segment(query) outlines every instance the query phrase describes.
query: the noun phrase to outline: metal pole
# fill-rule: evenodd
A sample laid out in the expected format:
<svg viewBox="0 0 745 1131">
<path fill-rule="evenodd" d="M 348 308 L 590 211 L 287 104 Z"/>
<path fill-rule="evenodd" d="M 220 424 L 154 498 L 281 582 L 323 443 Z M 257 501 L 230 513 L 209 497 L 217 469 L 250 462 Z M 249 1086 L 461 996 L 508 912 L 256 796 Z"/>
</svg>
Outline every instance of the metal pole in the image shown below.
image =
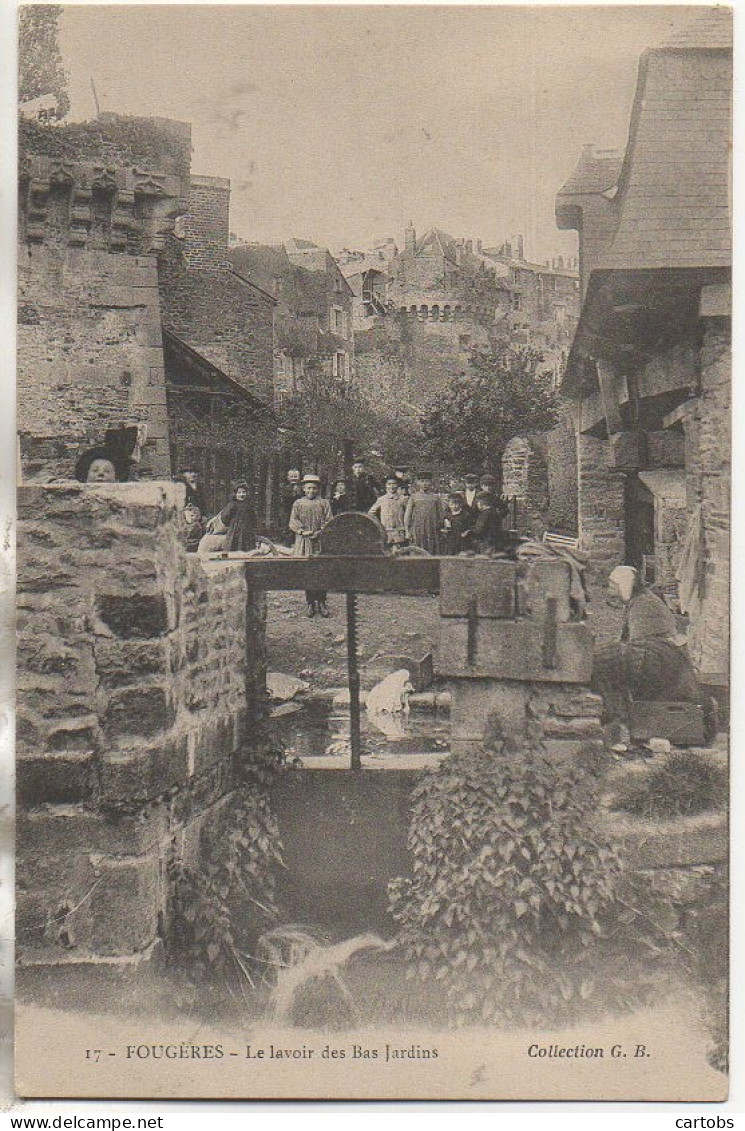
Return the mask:
<svg viewBox="0 0 745 1131">
<path fill-rule="evenodd" d="M 346 597 L 347 627 L 347 649 L 348 681 L 350 696 L 350 768 L 354 770 L 361 770 L 360 697 L 360 677 L 358 669 L 357 634 L 357 613 L 356 596 L 355 592 L 347 592 Z"/>
</svg>

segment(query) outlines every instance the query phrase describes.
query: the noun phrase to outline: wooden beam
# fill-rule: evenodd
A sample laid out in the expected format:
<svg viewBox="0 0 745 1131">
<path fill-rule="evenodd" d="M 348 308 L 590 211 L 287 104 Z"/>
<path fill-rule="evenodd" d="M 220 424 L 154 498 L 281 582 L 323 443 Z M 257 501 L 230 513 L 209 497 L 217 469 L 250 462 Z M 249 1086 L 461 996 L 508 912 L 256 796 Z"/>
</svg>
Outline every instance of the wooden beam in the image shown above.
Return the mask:
<svg viewBox="0 0 745 1131">
<path fill-rule="evenodd" d="M 311 558 L 282 557 L 278 558 L 263 557 L 247 558 L 237 554 L 230 554 L 229 561 L 244 561 L 247 581 L 252 588 L 260 590 L 295 590 L 312 589 L 342 592 L 417 595 L 431 594 L 440 591 L 440 558 L 433 557 L 343 556 L 319 556 Z"/>
<path fill-rule="evenodd" d="M 698 398 L 694 397 L 687 400 L 663 417 L 663 428 L 666 429 L 673 427 L 677 424 L 685 421 L 688 416 L 695 408 L 698 402 Z"/>
<path fill-rule="evenodd" d="M 618 391 L 616 381 L 616 368 L 610 362 L 603 360 L 596 360 L 596 367 L 608 434 L 609 436 L 624 430 L 618 402 Z"/>
</svg>

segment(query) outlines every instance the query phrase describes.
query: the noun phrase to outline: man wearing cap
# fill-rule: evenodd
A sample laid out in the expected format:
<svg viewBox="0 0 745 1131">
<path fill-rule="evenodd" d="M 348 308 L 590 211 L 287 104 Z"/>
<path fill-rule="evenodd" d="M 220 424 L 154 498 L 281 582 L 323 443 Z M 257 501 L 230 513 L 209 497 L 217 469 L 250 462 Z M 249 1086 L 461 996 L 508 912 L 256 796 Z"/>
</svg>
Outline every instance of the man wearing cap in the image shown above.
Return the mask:
<svg viewBox="0 0 745 1131">
<path fill-rule="evenodd" d="M 467 473 L 464 478 L 465 488 L 463 492 L 467 508 L 475 515 L 476 511 L 475 499 L 479 491 L 479 483 L 478 476 L 474 473 Z"/>
<path fill-rule="evenodd" d="M 361 457 L 355 457 L 352 466 L 352 477 L 350 485 L 350 493 L 351 499 L 350 508 L 354 511 L 367 513 L 378 497 L 378 492 L 372 478 L 365 470 L 364 462 Z"/>
<path fill-rule="evenodd" d="M 293 505 L 296 500 L 303 497 L 303 493 L 300 482 L 300 472 L 297 468 L 292 468 L 287 471 L 286 484 L 283 486 L 281 496 L 282 516 L 283 526 L 289 525 L 289 520 Z"/>
<path fill-rule="evenodd" d="M 308 557 L 320 554 L 319 532 L 332 516 L 329 501 L 319 497 L 321 482 L 320 477 L 314 474 L 305 474 L 302 481 L 303 496 L 293 503 L 289 521 L 289 528 L 295 536 L 294 550 L 295 556 Z M 307 614 L 311 618 L 317 614 L 327 618 L 330 614 L 326 602 L 327 596 L 326 591 L 306 590 Z"/>
</svg>

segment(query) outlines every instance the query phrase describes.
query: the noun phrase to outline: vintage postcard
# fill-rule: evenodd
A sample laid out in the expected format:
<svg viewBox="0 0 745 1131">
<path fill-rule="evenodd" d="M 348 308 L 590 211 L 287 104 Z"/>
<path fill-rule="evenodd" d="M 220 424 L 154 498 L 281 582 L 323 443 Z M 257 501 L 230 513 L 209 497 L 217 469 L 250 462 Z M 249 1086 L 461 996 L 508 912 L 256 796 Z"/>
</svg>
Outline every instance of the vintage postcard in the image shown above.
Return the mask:
<svg viewBox="0 0 745 1131">
<path fill-rule="evenodd" d="M 724 6 L 477 7 L 31 4 L 19 8 L 16 1094 L 21 1097 L 724 1101 L 728 1084 L 728 817 L 732 10 Z"/>
</svg>

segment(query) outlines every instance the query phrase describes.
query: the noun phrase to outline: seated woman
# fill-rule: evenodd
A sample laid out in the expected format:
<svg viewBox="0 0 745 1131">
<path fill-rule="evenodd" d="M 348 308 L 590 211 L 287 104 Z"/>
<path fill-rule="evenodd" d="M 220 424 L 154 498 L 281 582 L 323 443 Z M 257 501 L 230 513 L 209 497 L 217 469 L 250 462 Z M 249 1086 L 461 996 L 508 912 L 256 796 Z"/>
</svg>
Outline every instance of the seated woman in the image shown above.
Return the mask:
<svg viewBox="0 0 745 1131">
<path fill-rule="evenodd" d="M 604 698 L 607 720 L 628 723 L 631 703 L 635 700 L 679 701 L 703 704 L 705 698 L 683 640 L 678 634 L 675 616 L 660 598 L 642 585 L 637 570 L 629 566 L 619 566 L 612 571 L 609 578 L 609 589 L 612 598 L 619 599 L 624 603 L 624 622 L 620 641 L 602 646 L 595 652 L 592 685 L 594 690 Z"/>
</svg>

